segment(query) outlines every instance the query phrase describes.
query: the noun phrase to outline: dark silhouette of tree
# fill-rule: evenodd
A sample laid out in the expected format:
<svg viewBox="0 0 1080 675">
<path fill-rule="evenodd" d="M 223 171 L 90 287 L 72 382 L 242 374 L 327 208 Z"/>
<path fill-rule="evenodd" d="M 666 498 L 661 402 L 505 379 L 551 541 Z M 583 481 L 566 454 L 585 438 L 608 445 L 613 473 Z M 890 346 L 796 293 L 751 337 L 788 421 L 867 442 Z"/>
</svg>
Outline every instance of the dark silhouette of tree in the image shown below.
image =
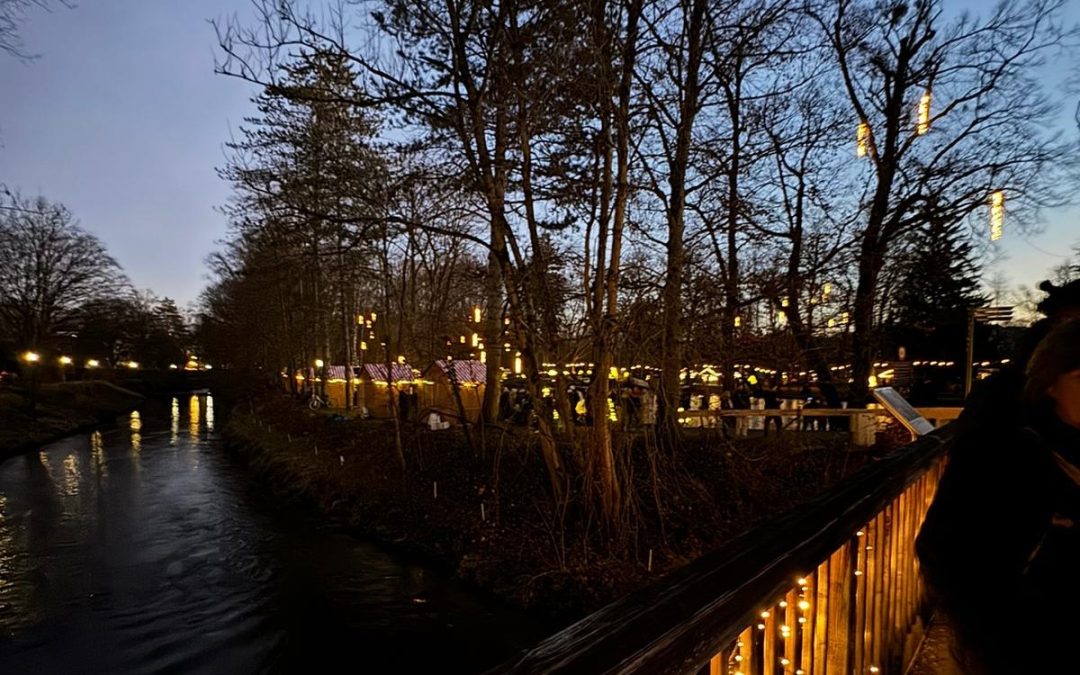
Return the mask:
<svg viewBox="0 0 1080 675">
<path fill-rule="evenodd" d="M 33 57 L 24 51 L 24 46 L 21 39 L 20 30 L 29 12 L 33 9 L 49 10 L 56 6 L 72 7 L 66 0 L 0 0 L 0 51 L 12 56 L 25 59 Z"/>
<path fill-rule="evenodd" d="M 892 294 L 893 306 L 889 314 L 891 323 L 929 336 L 941 325 L 964 323 L 967 310 L 985 304 L 985 299 L 980 293 L 980 271 L 966 224 L 931 221 L 914 232 L 907 246 L 907 253 L 897 262 L 902 270 L 896 291 Z"/>
<path fill-rule="evenodd" d="M 127 283 L 117 264 L 97 238 L 79 227 L 72 214 L 62 204 L 52 203 L 42 197 L 30 200 L 13 193 L 0 208 L 0 276 L 0 329 L 8 335 L 17 349 L 52 350 L 60 336 L 71 331 L 72 322 L 81 306 L 95 299 L 117 294 Z"/>
</svg>

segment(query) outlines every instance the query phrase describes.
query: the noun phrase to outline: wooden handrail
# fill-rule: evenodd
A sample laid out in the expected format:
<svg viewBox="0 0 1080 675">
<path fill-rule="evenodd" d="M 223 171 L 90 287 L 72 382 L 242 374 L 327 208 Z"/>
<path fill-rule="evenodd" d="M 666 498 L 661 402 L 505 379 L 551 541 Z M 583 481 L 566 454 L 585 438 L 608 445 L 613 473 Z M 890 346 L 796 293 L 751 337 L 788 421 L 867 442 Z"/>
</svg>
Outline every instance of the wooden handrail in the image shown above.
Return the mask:
<svg viewBox="0 0 1080 675">
<path fill-rule="evenodd" d="M 785 654 L 799 659 L 805 673 L 865 672 L 856 666 L 877 663 L 880 668 L 906 654 L 922 597 L 911 542 L 931 499 L 950 435 L 947 426 L 873 463 L 809 503 L 746 534 L 651 585 L 610 604 L 551 637 L 494 672 L 529 673 L 695 673 L 707 665 L 712 673 L 776 673 L 789 671 L 777 665 Z M 786 612 L 789 624 L 797 618 L 800 607 L 813 628 L 813 635 L 793 637 L 778 648 L 776 612 Z M 878 645 L 865 644 L 858 630 L 882 633 Z M 879 553 L 870 555 L 868 541 L 879 542 Z M 774 608 L 771 619 L 758 619 L 762 612 Z M 865 577 L 859 565 L 866 565 L 874 585 Z M 842 594 L 839 600 L 828 601 L 833 590 Z M 753 637 L 759 620 L 762 638 Z M 797 577 L 811 577 L 796 587 Z M 857 606 L 863 614 L 848 616 Z M 882 560 L 886 548 L 892 558 Z"/>
<path fill-rule="evenodd" d="M 684 418 L 731 417 L 737 418 L 744 417 L 800 416 L 807 417 L 830 417 L 867 415 L 888 416 L 889 412 L 883 408 L 822 408 L 774 409 L 741 409 L 680 411 L 677 416 Z M 921 407 L 916 409 L 927 419 L 956 419 L 964 408 L 957 407 Z"/>
</svg>

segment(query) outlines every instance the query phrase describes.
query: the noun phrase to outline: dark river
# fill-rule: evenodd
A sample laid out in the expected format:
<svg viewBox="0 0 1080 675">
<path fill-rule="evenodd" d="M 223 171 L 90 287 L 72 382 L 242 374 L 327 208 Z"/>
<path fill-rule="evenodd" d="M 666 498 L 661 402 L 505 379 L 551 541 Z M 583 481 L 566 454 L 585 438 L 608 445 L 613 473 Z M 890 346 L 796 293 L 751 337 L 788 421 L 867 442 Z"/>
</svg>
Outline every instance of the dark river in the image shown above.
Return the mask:
<svg viewBox="0 0 1080 675">
<path fill-rule="evenodd" d="M 278 501 L 223 449 L 216 436 L 213 397 L 203 393 L 148 404 L 115 427 L 75 436 L 0 464 L 0 673 L 322 673 L 477 672 L 494 665 L 544 636 L 545 625 L 477 598 L 442 574 L 403 561 L 333 526 L 305 507 Z"/>
</svg>

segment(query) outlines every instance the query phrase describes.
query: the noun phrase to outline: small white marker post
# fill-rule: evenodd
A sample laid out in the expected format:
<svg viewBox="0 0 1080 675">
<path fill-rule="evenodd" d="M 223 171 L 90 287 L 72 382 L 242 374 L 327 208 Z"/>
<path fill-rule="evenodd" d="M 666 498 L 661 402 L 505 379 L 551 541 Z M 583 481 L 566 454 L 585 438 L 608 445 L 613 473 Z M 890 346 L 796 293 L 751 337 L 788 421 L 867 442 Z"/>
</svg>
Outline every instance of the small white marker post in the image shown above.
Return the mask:
<svg viewBox="0 0 1080 675">
<path fill-rule="evenodd" d="M 438 495 L 437 486 L 437 481 L 433 481 L 433 499 L 437 499 Z"/>
<path fill-rule="evenodd" d="M 653 565 L 653 549 L 649 548 L 648 560 L 647 571 L 651 573 Z"/>
</svg>

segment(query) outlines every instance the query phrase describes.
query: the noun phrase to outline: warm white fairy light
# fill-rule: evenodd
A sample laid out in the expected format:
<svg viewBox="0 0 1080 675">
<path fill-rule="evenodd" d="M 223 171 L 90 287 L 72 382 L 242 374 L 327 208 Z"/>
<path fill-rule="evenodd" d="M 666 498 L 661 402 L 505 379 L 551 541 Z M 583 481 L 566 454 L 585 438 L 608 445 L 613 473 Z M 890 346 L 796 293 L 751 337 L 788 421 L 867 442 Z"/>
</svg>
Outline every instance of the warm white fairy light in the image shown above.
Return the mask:
<svg viewBox="0 0 1080 675">
<path fill-rule="evenodd" d="M 929 130 L 930 124 L 931 94 L 928 89 L 919 100 L 918 113 L 916 129 L 918 135 L 923 135 Z"/>
<path fill-rule="evenodd" d="M 990 197 L 990 222 L 991 228 L 990 235 L 991 241 L 997 241 L 1003 236 L 1004 214 L 1004 201 L 1005 197 L 1003 191 L 997 190 L 992 193 Z"/>
<path fill-rule="evenodd" d="M 860 122 L 857 128 L 857 157 L 865 157 L 868 153 L 870 133 L 870 128 L 867 122 Z"/>
</svg>

